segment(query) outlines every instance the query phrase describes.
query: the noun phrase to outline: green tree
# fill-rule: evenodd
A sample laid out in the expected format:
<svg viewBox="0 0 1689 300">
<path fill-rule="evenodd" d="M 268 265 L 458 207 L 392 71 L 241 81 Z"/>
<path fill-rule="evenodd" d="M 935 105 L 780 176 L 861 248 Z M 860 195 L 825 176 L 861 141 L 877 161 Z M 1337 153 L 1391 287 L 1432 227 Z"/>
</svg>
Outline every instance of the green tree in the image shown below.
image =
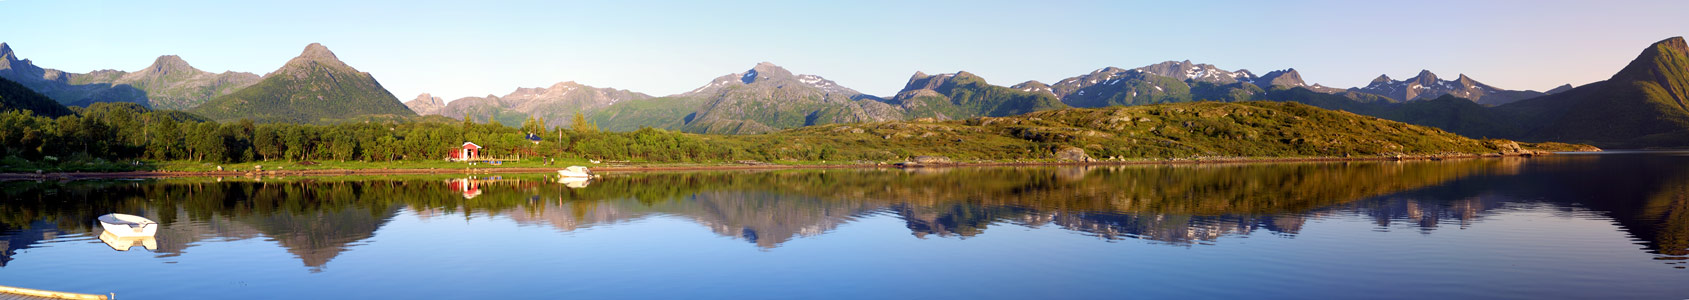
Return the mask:
<svg viewBox="0 0 1689 300">
<path fill-rule="evenodd" d="M 585 134 L 594 133 L 598 131 L 597 126 L 593 123 L 587 121 L 582 113 L 576 112 L 571 123 L 571 129 L 578 133 Z"/>
</svg>

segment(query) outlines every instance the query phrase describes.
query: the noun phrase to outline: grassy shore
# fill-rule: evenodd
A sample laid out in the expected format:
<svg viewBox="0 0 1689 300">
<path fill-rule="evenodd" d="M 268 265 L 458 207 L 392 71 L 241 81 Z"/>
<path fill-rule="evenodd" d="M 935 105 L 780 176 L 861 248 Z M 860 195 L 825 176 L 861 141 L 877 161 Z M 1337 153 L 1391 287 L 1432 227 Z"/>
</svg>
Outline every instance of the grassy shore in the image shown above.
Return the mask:
<svg viewBox="0 0 1689 300">
<path fill-rule="evenodd" d="M 695 170 L 830 168 L 956 167 L 985 166 L 1123 165 L 1168 164 L 1213 164 L 1360 161 L 1474 159 L 1524 156 L 1553 155 L 1550 151 L 1502 155 L 1497 153 L 1482 154 L 1406 155 L 1345 157 L 1200 157 L 1161 159 L 1131 159 L 1076 161 L 1044 160 L 983 160 L 921 165 L 900 165 L 896 162 L 845 161 L 814 161 L 673 163 L 613 161 L 594 163 L 584 159 L 569 159 L 504 162 L 500 164 L 451 162 L 445 161 L 349 162 L 285 162 L 279 161 L 236 164 L 219 164 L 185 161 L 114 165 L 102 169 L 97 166 L 71 171 L 43 171 L 39 173 L 12 171 L 0 172 L 0 180 L 148 178 L 186 177 L 273 176 L 316 176 L 430 174 L 499 174 L 548 173 L 572 165 L 587 166 L 601 173 Z"/>
</svg>

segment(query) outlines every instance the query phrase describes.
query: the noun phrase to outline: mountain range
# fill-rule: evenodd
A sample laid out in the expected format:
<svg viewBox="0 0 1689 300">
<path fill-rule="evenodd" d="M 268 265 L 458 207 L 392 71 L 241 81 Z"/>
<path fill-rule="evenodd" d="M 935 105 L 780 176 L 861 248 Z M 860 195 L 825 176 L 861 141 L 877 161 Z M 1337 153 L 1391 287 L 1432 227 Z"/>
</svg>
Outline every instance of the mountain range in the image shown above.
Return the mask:
<svg viewBox="0 0 1689 300">
<path fill-rule="evenodd" d="M 466 97 L 443 103 L 441 98 L 425 93 L 404 104 L 416 113 L 424 115 L 435 114 L 460 119 L 469 118 L 479 122 L 497 121 L 502 124 L 519 125 L 529 116 L 541 118 L 550 127 L 566 124 L 575 113 L 598 110 L 621 101 L 648 99 L 650 95 L 624 90 L 591 87 L 570 81 L 553 84 L 549 87 L 519 88 L 503 96 Z"/>
<path fill-rule="evenodd" d="M 762 62 L 745 71 L 722 75 L 697 88 L 681 94 L 659 97 L 617 89 L 591 87 L 571 82 L 560 83 L 549 88 L 520 89 L 504 96 L 465 97 L 441 106 L 436 98 L 425 94 L 405 104 L 423 114 L 433 113 L 460 119 L 467 118 L 479 121 L 497 120 L 503 124 L 515 124 L 530 116 L 543 117 L 549 126 L 565 125 L 574 113 L 581 113 L 605 130 L 626 131 L 646 127 L 714 134 L 752 134 L 821 124 L 873 122 L 919 118 L 954 119 L 984 116 L 1004 116 L 1063 107 L 1054 97 L 1019 91 L 988 84 L 981 78 L 965 72 L 931 75 L 918 72 L 897 96 L 887 99 L 864 94 L 817 75 L 797 74 L 772 63 Z"/>
<path fill-rule="evenodd" d="M 1386 75 L 1381 75 L 1372 81 L 1368 86 L 1351 89 L 1352 91 L 1385 96 L 1395 100 L 1410 101 L 1432 99 L 1444 95 L 1450 95 L 1471 100 L 1484 105 L 1499 105 L 1525 99 L 1543 96 L 1546 93 L 1527 90 L 1523 91 L 1508 90 L 1497 88 L 1481 83 L 1461 73 L 1456 80 L 1441 80 L 1431 71 L 1423 70 L 1414 77 L 1404 80 L 1393 80 Z"/>
<path fill-rule="evenodd" d="M 84 106 L 96 102 L 132 102 L 160 109 L 186 109 L 194 107 L 214 97 L 227 94 L 257 82 L 260 77 L 251 73 L 237 72 L 211 73 L 194 68 L 178 56 L 172 55 L 159 56 L 149 67 L 133 72 L 110 70 L 99 70 L 83 74 L 43 68 L 26 59 L 20 59 L 8 44 L 0 43 L 0 77 L 22 84 L 65 105 Z"/>
<path fill-rule="evenodd" d="M 1607 147 L 1689 147 L 1689 100 L 1689 59 L 1681 37 L 1655 43 L 1611 79 L 1576 87 L 1565 85 L 1545 92 L 1500 89 L 1463 75 L 1448 81 L 1427 70 L 1401 81 L 1382 74 L 1366 86 L 1343 89 L 1307 83 L 1294 67 L 1260 74 L 1187 61 L 1169 61 L 1131 69 L 1107 67 L 1050 83 L 1029 81 L 1005 87 L 987 83 L 985 79 L 965 71 L 940 74 L 914 73 L 899 92 L 889 97 L 867 95 L 817 75 L 795 73 L 769 62 L 760 63 L 744 71 L 722 75 L 688 92 L 658 97 L 621 89 L 593 87 L 566 80 L 548 87 L 519 88 L 502 96 L 466 97 L 449 101 L 425 93 L 402 104 L 370 76 L 347 65 L 319 44 L 313 44 L 282 68 L 258 79 L 247 73 L 212 74 L 194 69 L 176 56 L 161 56 L 149 68 L 133 72 L 103 70 L 78 75 L 35 66 L 31 61 L 18 59 L 8 46 L 0 43 L 0 75 L 61 103 L 73 105 L 109 101 L 139 102 L 163 108 L 190 106 L 192 112 L 217 120 L 249 119 L 272 122 L 327 122 L 368 115 L 409 116 L 416 113 L 515 125 L 530 117 L 543 118 L 550 127 L 565 126 L 578 113 L 604 130 L 629 131 L 646 127 L 710 134 L 754 134 L 814 125 L 923 119 L 944 120 L 1006 116 L 1071 107 L 1098 107 L 1203 101 L 1289 101 L 1440 128 L 1468 136 L 1583 143 Z"/>
</svg>

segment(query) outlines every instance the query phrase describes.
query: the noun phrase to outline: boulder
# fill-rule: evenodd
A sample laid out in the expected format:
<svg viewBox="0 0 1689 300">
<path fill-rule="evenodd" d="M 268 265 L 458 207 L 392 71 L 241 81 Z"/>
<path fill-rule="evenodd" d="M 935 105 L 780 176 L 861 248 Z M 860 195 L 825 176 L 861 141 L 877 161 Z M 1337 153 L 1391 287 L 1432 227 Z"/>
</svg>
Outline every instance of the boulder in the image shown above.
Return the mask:
<svg viewBox="0 0 1689 300">
<path fill-rule="evenodd" d="M 1076 147 L 1068 147 L 1060 150 L 1056 153 L 1058 160 L 1076 162 L 1086 162 L 1091 161 L 1091 158 L 1086 154 L 1084 150 Z"/>
<path fill-rule="evenodd" d="M 916 156 L 911 158 L 911 162 L 930 165 L 933 164 L 949 164 L 953 162 L 947 157 L 943 156 Z"/>
<path fill-rule="evenodd" d="M 1487 140 L 1486 144 L 1493 149 L 1497 149 L 1502 155 L 1509 155 L 1525 153 L 1526 151 L 1514 141 L 1504 140 Z"/>
</svg>

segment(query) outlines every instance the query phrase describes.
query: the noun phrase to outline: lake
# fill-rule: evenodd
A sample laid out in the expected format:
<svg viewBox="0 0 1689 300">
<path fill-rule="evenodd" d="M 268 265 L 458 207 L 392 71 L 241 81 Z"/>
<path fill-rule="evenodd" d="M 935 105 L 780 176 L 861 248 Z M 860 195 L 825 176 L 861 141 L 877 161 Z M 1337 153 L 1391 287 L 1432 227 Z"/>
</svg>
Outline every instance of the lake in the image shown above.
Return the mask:
<svg viewBox="0 0 1689 300">
<path fill-rule="evenodd" d="M 0 183 L 0 285 L 98 294 L 115 293 L 120 299 L 239 298 L 842 298 L 1077 298 L 1503 298 L 1612 299 L 1689 298 L 1689 152 L 1615 152 L 1522 158 L 1431 161 L 990 168 L 866 169 L 612 173 L 588 182 L 561 182 L 545 175 L 502 175 L 218 178 Z M 164 224 L 153 240 L 102 239 L 95 217 L 111 211 L 141 215 Z"/>
</svg>

